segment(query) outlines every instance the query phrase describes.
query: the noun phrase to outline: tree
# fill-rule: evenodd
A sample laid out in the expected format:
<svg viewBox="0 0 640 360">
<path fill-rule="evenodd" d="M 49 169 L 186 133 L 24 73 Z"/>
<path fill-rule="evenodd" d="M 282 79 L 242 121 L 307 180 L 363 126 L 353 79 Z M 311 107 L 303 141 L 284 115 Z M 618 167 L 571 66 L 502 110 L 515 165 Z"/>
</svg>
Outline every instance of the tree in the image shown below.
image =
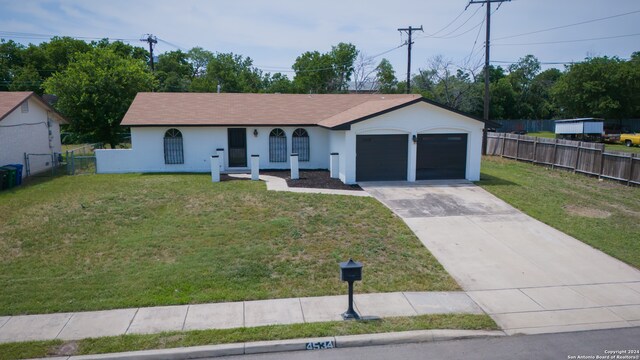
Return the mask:
<svg viewBox="0 0 640 360">
<path fill-rule="evenodd" d="M 295 62 L 292 67 L 295 72 L 295 76 L 293 82 L 298 92 L 305 93 L 328 93 L 333 91 L 332 85 L 335 77 L 335 73 L 333 65 L 333 60 L 329 54 L 322 54 L 317 51 L 310 52 L 308 51 L 297 57 Z"/>
<path fill-rule="evenodd" d="M 31 66 L 26 66 L 16 69 L 14 75 L 8 88 L 9 91 L 33 91 L 42 96 L 42 79 L 40 75 L 36 69 Z"/>
<path fill-rule="evenodd" d="M 295 71 L 294 84 L 299 92 L 305 93 L 309 92 L 322 93 L 326 93 L 347 92 L 350 79 L 354 71 L 354 62 L 359 52 L 354 45 L 346 43 L 341 43 L 332 47 L 331 51 L 323 54 L 317 51 L 308 51 L 297 57 L 295 62 L 292 67 Z"/>
<path fill-rule="evenodd" d="M 210 61 L 214 59 L 215 55 L 211 52 L 204 49 L 200 47 L 195 47 L 187 52 L 188 59 L 191 64 L 193 72 L 192 74 L 192 78 L 201 77 L 205 75 L 207 67 Z"/>
<path fill-rule="evenodd" d="M 23 66 L 23 58 L 24 46 L 11 40 L 5 42 L 2 38 L 0 41 L 0 91 L 7 91 L 11 85 L 13 80 L 15 71 L 19 68 Z"/>
<path fill-rule="evenodd" d="M 219 84 L 222 91 L 234 93 L 245 92 L 260 92 L 263 88 L 263 78 L 262 71 L 253 67 L 253 59 L 230 53 L 217 53 L 208 63 L 205 77 L 206 81 L 199 85 L 210 90 L 208 91 L 216 91 Z"/>
<path fill-rule="evenodd" d="M 149 52 L 145 49 L 141 47 L 137 46 L 133 46 L 125 43 L 121 41 L 116 41 L 110 42 L 109 39 L 103 39 L 99 41 L 90 43 L 95 47 L 112 49 L 114 52 L 122 57 L 127 58 L 139 59 L 145 61 L 146 64 L 149 60 Z"/>
<path fill-rule="evenodd" d="M 74 61 L 70 63 L 66 70 L 55 74 L 44 82 L 44 87 L 47 93 L 58 95 L 56 108 L 69 119 L 71 130 L 83 135 L 88 135 L 95 140 L 109 143 L 113 149 L 119 142 L 120 122 L 136 94 L 142 91 L 150 91 L 154 86 L 154 78 L 147 68 L 146 64 L 141 60 L 123 58 L 110 49 L 104 48 L 96 48 L 89 52 L 77 55 Z"/>
<path fill-rule="evenodd" d="M 340 92 L 348 90 L 348 86 L 354 71 L 354 64 L 359 52 L 353 44 L 340 42 L 338 45 L 334 46 L 329 54 L 332 59 L 335 74 L 334 83 L 332 86 L 333 89 Z"/>
<path fill-rule="evenodd" d="M 380 62 L 376 68 L 375 80 L 378 88 L 381 93 L 392 93 L 397 92 L 398 88 L 398 81 L 395 75 L 395 72 L 391 63 L 384 57 Z"/>
<path fill-rule="evenodd" d="M 68 64 L 72 61 L 77 54 L 85 53 L 91 50 L 92 46 L 84 41 L 74 39 L 70 37 L 59 37 L 55 36 L 48 42 L 43 42 L 38 46 L 43 49 L 47 62 L 45 68 L 55 71 L 61 71 L 67 68 Z"/>
<path fill-rule="evenodd" d="M 531 89 L 530 87 L 533 115 L 533 119 L 550 119 L 556 117 L 558 114 L 558 110 L 551 94 L 551 90 L 555 84 L 562 76 L 562 72 L 555 68 L 550 68 L 538 74 L 531 83 Z"/>
<path fill-rule="evenodd" d="M 169 52 L 159 55 L 155 73 L 159 83 L 158 91 L 165 92 L 186 92 L 189 88 L 191 82 L 191 78 L 193 74 L 193 65 L 189 62 L 187 54 L 179 50 Z"/>
<path fill-rule="evenodd" d="M 272 75 L 267 73 L 264 78 L 264 91 L 268 93 L 293 93 L 294 89 L 292 81 L 285 75 L 281 73 L 276 73 Z"/>
<path fill-rule="evenodd" d="M 374 66 L 374 62 L 372 58 L 365 55 L 364 53 L 360 52 L 354 65 L 353 77 L 354 83 L 354 89 L 356 93 L 363 91 L 370 91 L 377 90 L 377 85 L 375 80 L 376 68 Z"/>
<path fill-rule="evenodd" d="M 552 94 L 564 117 L 599 117 L 607 119 L 619 119 L 640 117 L 640 63 L 633 60 L 625 61 L 615 57 L 605 57 L 588 58 L 583 62 L 567 66 L 566 72 L 556 83 L 552 90 Z"/>
<path fill-rule="evenodd" d="M 425 97 L 437 102 L 462 111 L 471 112 L 477 110 L 478 102 L 479 89 L 472 70 L 465 70 L 456 66 L 452 61 L 446 59 L 441 56 L 435 56 L 429 62 L 429 68 L 425 70 L 420 70 L 418 75 L 414 76 L 414 89 L 419 91 Z"/>
</svg>

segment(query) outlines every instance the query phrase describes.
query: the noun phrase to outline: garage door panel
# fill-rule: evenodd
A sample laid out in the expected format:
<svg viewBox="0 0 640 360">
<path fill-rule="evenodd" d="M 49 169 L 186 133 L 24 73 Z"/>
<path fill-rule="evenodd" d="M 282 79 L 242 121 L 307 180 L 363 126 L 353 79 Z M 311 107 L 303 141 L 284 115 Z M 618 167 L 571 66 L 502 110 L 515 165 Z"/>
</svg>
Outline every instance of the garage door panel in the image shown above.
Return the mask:
<svg viewBox="0 0 640 360">
<path fill-rule="evenodd" d="M 416 167 L 416 180 L 443 179 L 462 179 L 466 178 L 467 139 L 467 134 L 420 134 L 418 137 Z"/>
<path fill-rule="evenodd" d="M 358 135 L 356 138 L 356 181 L 376 181 L 407 180 L 408 151 L 408 135 Z"/>
</svg>

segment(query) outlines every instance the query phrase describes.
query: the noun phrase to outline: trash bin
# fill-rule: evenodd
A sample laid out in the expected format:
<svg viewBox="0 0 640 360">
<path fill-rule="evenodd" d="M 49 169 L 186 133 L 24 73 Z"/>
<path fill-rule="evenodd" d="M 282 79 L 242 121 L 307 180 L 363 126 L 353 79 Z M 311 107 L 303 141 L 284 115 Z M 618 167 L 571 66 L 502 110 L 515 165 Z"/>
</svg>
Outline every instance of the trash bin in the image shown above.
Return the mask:
<svg viewBox="0 0 640 360">
<path fill-rule="evenodd" d="M 9 185 L 5 188 L 11 188 L 15 186 L 16 172 L 17 169 L 15 167 L 6 165 L 8 166 L 3 166 L 2 168 L 8 172 L 8 179 L 7 184 Z"/>
<path fill-rule="evenodd" d="M 9 174 L 8 170 L 6 170 L 0 167 L 0 191 L 8 188 L 8 178 Z"/>
<path fill-rule="evenodd" d="M 21 164 L 9 164 L 9 166 L 12 166 L 16 168 L 16 185 L 21 185 L 22 183 L 23 175 L 22 177 L 23 171 L 23 165 Z"/>
</svg>

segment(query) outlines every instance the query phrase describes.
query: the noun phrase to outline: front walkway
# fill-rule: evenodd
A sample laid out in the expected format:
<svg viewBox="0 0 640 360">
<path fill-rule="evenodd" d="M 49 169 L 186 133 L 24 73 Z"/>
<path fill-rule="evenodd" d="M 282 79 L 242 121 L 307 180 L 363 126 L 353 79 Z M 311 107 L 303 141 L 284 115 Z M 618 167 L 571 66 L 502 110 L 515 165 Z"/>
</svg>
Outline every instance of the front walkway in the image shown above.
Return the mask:
<svg viewBox="0 0 640 360">
<path fill-rule="evenodd" d="M 75 340 L 92 337 L 113 336 L 127 334 L 145 334 L 169 331 L 180 331 L 264 326 L 268 325 L 338 321 L 342 321 L 341 314 L 347 310 L 347 295 L 316 297 L 278 299 L 222 303 L 136 308 L 86 312 L 0 317 L 0 342 L 17 342 L 35 340 Z M 355 310 L 362 316 L 386 317 L 457 313 L 483 314 L 482 310 L 463 292 L 397 292 L 393 293 L 359 294 L 354 295 Z"/>
<path fill-rule="evenodd" d="M 271 191 L 282 191 L 304 193 L 326 194 L 337 195 L 346 195 L 353 196 L 370 197 L 371 195 L 365 191 L 351 190 L 325 189 L 317 188 L 289 187 L 286 180 L 277 176 L 265 175 L 259 175 L 259 179 L 265 182 L 268 190 Z M 251 178 L 251 174 L 227 174 L 231 177 L 249 179 Z"/>
<path fill-rule="evenodd" d="M 538 333 L 635 326 L 640 326 L 640 271 L 524 214 L 481 188 L 468 182 L 421 182 L 360 183 L 362 187 L 402 218 L 437 259 L 468 293 L 508 334 L 523 333 Z"/>
</svg>

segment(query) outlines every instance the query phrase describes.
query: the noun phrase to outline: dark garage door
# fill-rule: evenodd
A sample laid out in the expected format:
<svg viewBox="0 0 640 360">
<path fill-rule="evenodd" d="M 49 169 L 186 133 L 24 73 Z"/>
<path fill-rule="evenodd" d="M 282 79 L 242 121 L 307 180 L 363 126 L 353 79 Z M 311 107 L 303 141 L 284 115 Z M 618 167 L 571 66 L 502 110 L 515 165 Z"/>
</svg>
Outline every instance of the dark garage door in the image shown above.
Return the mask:
<svg viewBox="0 0 640 360">
<path fill-rule="evenodd" d="M 416 176 L 416 180 L 443 179 L 465 179 L 466 173 L 467 134 L 418 134 L 417 151 Z"/>
<path fill-rule="evenodd" d="M 407 180 L 408 135 L 358 135 L 356 139 L 356 181 L 376 181 L 399 180 Z"/>
</svg>

